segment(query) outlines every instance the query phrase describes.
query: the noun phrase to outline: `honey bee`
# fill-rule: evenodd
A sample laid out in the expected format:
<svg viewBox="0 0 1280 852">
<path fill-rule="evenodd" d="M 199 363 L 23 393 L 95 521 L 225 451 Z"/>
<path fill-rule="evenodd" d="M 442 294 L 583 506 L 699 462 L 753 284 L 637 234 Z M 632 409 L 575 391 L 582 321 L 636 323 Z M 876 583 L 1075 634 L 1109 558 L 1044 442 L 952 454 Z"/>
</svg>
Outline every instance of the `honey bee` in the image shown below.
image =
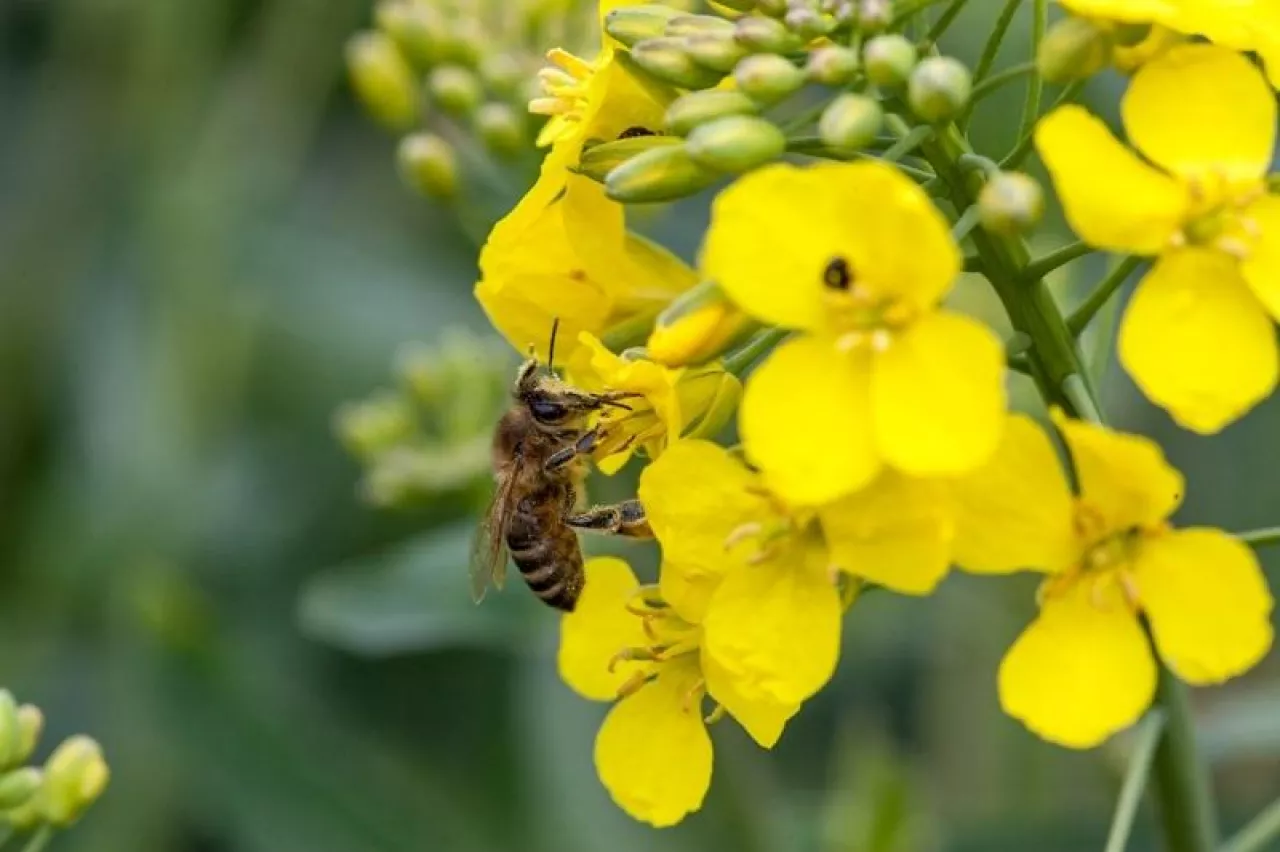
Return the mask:
<svg viewBox="0 0 1280 852">
<path fill-rule="evenodd" d="M 575 529 L 644 538 L 652 537 L 642 505 L 636 500 L 578 511 L 580 488 L 586 473 L 586 458 L 603 438 L 602 426 L 587 427 L 588 415 L 607 407 L 629 409 L 624 400 L 638 395 L 624 392 L 589 393 L 565 384 L 553 372 L 555 325 L 546 368 L 533 355 L 521 365 L 512 391 L 514 404 L 497 424 L 492 448 L 496 491 L 475 535 L 470 562 L 472 597 L 479 604 L 491 582 L 499 590 L 504 585 L 508 551 L 530 589 L 545 603 L 564 612 L 572 612 L 585 584 L 582 553 Z"/>
</svg>

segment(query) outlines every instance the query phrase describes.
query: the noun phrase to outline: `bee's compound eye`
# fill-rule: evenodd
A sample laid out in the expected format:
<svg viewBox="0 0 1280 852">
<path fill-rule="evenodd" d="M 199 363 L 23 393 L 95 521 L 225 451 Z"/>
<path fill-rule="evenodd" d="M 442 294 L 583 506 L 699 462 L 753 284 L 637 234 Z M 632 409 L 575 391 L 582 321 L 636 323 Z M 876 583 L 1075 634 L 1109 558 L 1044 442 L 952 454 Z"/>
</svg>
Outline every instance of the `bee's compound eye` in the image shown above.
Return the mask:
<svg viewBox="0 0 1280 852">
<path fill-rule="evenodd" d="M 852 283 L 853 275 L 848 261 L 842 257 L 835 257 L 829 261 L 823 271 L 823 281 L 824 285 L 834 290 L 845 291 L 849 290 Z"/>
<path fill-rule="evenodd" d="M 567 408 L 561 403 L 545 400 L 532 400 L 529 405 L 532 415 L 539 421 L 545 423 L 555 423 L 564 419 L 568 413 Z"/>
</svg>

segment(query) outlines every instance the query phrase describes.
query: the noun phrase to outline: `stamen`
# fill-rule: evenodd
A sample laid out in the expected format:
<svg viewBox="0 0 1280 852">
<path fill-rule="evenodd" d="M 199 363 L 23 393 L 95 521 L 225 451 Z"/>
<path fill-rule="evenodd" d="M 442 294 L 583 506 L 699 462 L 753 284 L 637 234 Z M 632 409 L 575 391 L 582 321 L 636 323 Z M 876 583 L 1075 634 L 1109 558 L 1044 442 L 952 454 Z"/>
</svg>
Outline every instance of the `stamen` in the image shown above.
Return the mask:
<svg viewBox="0 0 1280 852">
<path fill-rule="evenodd" d="M 682 710 L 689 713 L 693 708 L 694 703 L 700 701 L 705 690 L 706 680 L 700 677 L 691 688 L 686 693 L 682 701 Z"/>
<path fill-rule="evenodd" d="M 724 549 L 728 550 L 749 538 L 759 535 L 763 532 L 763 525 L 758 522 L 751 522 L 743 524 L 731 531 L 724 541 Z"/>
<path fill-rule="evenodd" d="M 547 60 L 558 66 L 578 80 L 586 80 L 597 70 L 593 64 L 582 59 L 558 47 L 550 49 L 546 55 Z"/>
<path fill-rule="evenodd" d="M 1244 241 L 1231 237 L 1219 237 L 1215 243 L 1215 247 L 1236 259 L 1242 261 L 1248 259 L 1250 252 L 1250 248 Z"/>
<path fill-rule="evenodd" d="M 837 338 L 836 343 L 836 350 L 842 353 L 848 353 L 862 346 L 866 340 L 866 334 L 861 331 L 852 331 L 844 334 Z"/>
<path fill-rule="evenodd" d="M 634 662 L 638 661 L 653 662 L 661 660 L 662 648 L 653 649 L 632 647 L 622 649 L 612 656 L 608 662 L 607 669 L 610 674 L 614 673 L 618 664 L 625 662 Z"/>
<path fill-rule="evenodd" d="M 616 696 L 619 699 L 623 699 L 637 692 L 644 686 L 652 680 L 656 678 L 656 674 L 642 671 L 634 674 L 618 688 Z"/>
<path fill-rule="evenodd" d="M 1138 609 L 1140 602 L 1140 592 L 1136 578 L 1128 571 L 1121 571 L 1119 574 L 1119 581 L 1126 600 L 1133 609 Z"/>
<path fill-rule="evenodd" d="M 704 722 L 709 725 L 718 722 L 727 714 L 727 712 L 723 704 L 717 704 L 713 710 L 708 715 L 704 717 Z"/>
<path fill-rule="evenodd" d="M 549 93 L 558 94 L 566 90 L 570 91 L 578 89 L 579 81 L 561 69 L 553 67 L 543 67 L 537 73 L 537 77 L 542 88 Z"/>
<path fill-rule="evenodd" d="M 695 638 L 677 642 L 669 646 L 658 651 L 656 657 L 658 661 L 667 661 L 679 656 L 696 651 L 700 648 L 700 641 L 696 636 Z"/>
<path fill-rule="evenodd" d="M 876 352 L 884 352 L 888 350 L 892 343 L 892 334 L 886 329 L 881 328 L 876 330 L 871 333 L 871 347 Z"/>
<path fill-rule="evenodd" d="M 528 111 L 532 114 L 551 116 L 567 114 L 574 110 L 574 106 L 565 100 L 553 97 L 533 98 L 528 105 Z"/>
</svg>

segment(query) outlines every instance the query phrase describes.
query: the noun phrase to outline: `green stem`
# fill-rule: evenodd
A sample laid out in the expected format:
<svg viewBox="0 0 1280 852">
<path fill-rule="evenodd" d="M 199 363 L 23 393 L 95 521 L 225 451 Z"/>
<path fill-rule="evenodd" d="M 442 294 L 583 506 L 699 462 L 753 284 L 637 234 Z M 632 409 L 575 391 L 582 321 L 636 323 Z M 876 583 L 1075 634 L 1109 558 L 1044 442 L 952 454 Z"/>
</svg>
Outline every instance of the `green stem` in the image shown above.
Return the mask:
<svg viewBox="0 0 1280 852">
<path fill-rule="evenodd" d="M 1207 775 L 1196 751 L 1194 725 L 1189 706 L 1187 686 L 1161 665 L 1157 700 L 1167 715 L 1167 727 L 1155 757 L 1155 787 L 1167 848 L 1171 852 L 1213 852 L 1217 840 L 1216 817 Z"/>
<path fill-rule="evenodd" d="M 937 3 L 942 2 L 942 0 L 917 0 L 917 2 L 910 4 L 895 15 L 890 25 L 890 29 L 896 29 L 917 13 L 928 7 Z"/>
<path fill-rule="evenodd" d="M 22 852 L 42 852 L 52 838 L 54 832 L 51 826 L 45 825 L 40 828 L 31 838 L 23 848 Z"/>
<path fill-rule="evenodd" d="M 1077 336 L 1086 328 L 1093 317 L 1110 299 L 1129 276 L 1142 262 L 1142 257 L 1129 256 L 1119 263 L 1103 280 L 1076 310 L 1072 312 L 1067 321 L 1068 327 L 1073 335 Z"/>
<path fill-rule="evenodd" d="M 910 153 L 922 144 L 932 133 L 932 128 L 925 126 L 919 126 L 909 131 L 881 154 L 880 158 L 887 162 L 893 162 Z"/>
<path fill-rule="evenodd" d="M 980 216 L 980 211 L 978 205 L 973 205 L 964 211 L 956 221 L 952 228 L 952 236 L 956 242 L 961 242 L 971 233 L 978 224 Z"/>
<path fill-rule="evenodd" d="M 1094 252 L 1094 248 L 1081 241 L 1077 241 L 1052 251 L 1029 263 L 1024 273 L 1028 279 L 1042 278 L 1057 269 L 1081 257 Z"/>
<path fill-rule="evenodd" d="M 1263 852 L 1272 847 L 1273 842 L 1280 839 L 1280 799 L 1271 804 L 1234 836 L 1221 848 L 1220 852 Z"/>
<path fill-rule="evenodd" d="M 1033 148 L 1034 142 L 1033 126 L 1020 131 L 1019 141 L 1010 152 L 1000 163 L 1001 167 L 1005 169 L 1013 169 L 1017 168 Z M 1065 87 L 1050 107 L 1050 111 L 1074 98 L 1084 87 L 1086 81 L 1081 80 L 1072 82 Z"/>
<path fill-rule="evenodd" d="M 788 329 L 768 328 L 756 334 L 741 347 L 727 354 L 723 360 L 724 369 L 731 374 L 741 377 L 754 363 L 770 351 L 790 333 Z"/>
<path fill-rule="evenodd" d="M 1039 116 L 1044 81 L 1042 77 L 1036 73 L 1029 82 L 1020 125 L 1019 138 L 1029 137 Z M 1046 29 L 1048 0 L 1033 0 L 1033 14 L 1030 51 L 1033 61 L 1037 54 Z"/>
<path fill-rule="evenodd" d="M 1280 543 L 1280 527 L 1268 527 L 1237 534 L 1235 538 L 1252 547 L 1261 547 Z"/>
<path fill-rule="evenodd" d="M 1035 72 L 1036 63 L 1029 61 L 1006 68 L 985 78 L 972 89 L 969 104 L 966 108 L 965 115 L 972 111 L 976 103 L 1008 82 Z"/>
<path fill-rule="evenodd" d="M 1117 804 L 1104 852 L 1124 852 L 1132 829 L 1151 768 L 1154 756 L 1164 725 L 1164 713 L 1158 709 L 1152 711 L 1141 724 Z"/>
<path fill-rule="evenodd" d="M 982 83 L 993 66 L 1003 40 L 1012 21 L 1023 0 L 1007 0 L 985 44 L 973 76 L 975 83 Z"/>
<path fill-rule="evenodd" d="M 935 44 L 939 38 L 943 35 L 966 5 L 969 0 L 953 0 L 948 7 L 928 31 L 924 40 L 927 45 Z"/>
</svg>

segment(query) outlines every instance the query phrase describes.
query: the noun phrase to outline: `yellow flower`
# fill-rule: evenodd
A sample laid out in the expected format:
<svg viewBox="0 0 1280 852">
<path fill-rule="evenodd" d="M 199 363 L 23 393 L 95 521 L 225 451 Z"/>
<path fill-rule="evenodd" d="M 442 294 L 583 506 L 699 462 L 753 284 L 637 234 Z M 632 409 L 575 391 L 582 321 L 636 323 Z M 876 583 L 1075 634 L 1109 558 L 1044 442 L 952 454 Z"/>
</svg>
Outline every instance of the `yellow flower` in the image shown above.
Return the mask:
<svg viewBox="0 0 1280 852">
<path fill-rule="evenodd" d="M 1265 178 L 1276 138 L 1276 98 L 1255 68 L 1237 53 L 1210 45 L 1182 45 L 1141 69 L 1124 95 L 1121 110 L 1127 136 L 1151 165 L 1117 142 L 1101 121 L 1077 106 L 1062 107 L 1040 121 L 1035 142 L 1054 180 L 1070 223 L 1086 242 L 1109 250 L 1159 256 L 1153 269 L 1140 284 L 1120 327 L 1118 348 L 1121 361 L 1147 396 L 1189 429 L 1202 433 L 1217 432 L 1271 393 L 1277 379 L 1277 352 L 1270 317 L 1280 316 L 1280 198 L 1267 194 Z"/>
<path fill-rule="evenodd" d="M 1249 669 L 1264 656 L 1272 643 L 1272 598 L 1253 552 L 1221 530 L 1201 527 L 1174 530 L 1167 521 L 1182 499 L 1183 481 L 1151 440 L 1054 415 L 1071 455 L 1080 493 L 1073 496 L 1048 437 L 1027 416 L 1013 415 L 993 461 L 957 485 L 960 520 L 955 560 L 970 571 L 1006 572 L 1028 567 L 1049 574 L 1041 589 L 1039 615 L 1008 650 L 998 673 L 1002 708 L 1045 739 L 1075 748 L 1092 747 L 1137 720 L 1151 703 L 1157 679 L 1156 664 L 1140 619 L 1148 621 L 1157 654 L 1176 675 L 1192 684 L 1216 684 Z"/>
<path fill-rule="evenodd" d="M 592 392 L 623 391 L 639 395 L 625 401 L 627 408 L 611 407 L 602 410 L 596 424 L 601 428 L 604 439 L 594 454 L 602 471 L 611 474 L 622 468 L 637 449 L 644 449 L 651 458 L 656 458 L 669 443 L 684 435 L 714 435 L 725 424 L 737 405 L 741 392 L 740 381 L 717 364 L 685 369 L 671 369 L 646 359 L 630 359 L 614 354 L 590 333 L 584 332 L 579 336 L 579 345 L 568 365 L 568 374 L 572 384 Z"/>
<path fill-rule="evenodd" d="M 662 596 L 677 613 L 704 626 L 704 656 L 717 662 L 744 697 L 784 704 L 799 704 L 822 688 L 835 670 L 840 642 L 843 603 L 838 576 L 845 573 L 907 593 L 923 594 L 937 585 L 949 565 L 954 524 L 946 494 L 940 484 L 888 474 L 861 493 L 815 509 L 793 509 L 768 490 L 760 477 L 718 445 L 686 439 L 676 443 L 642 473 L 639 492 L 651 526 L 663 549 Z"/>
<path fill-rule="evenodd" d="M 633 817 L 659 827 L 671 826 L 700 807 L 711 780 L 713 755 L 706 722 L 726 711 L 734 716 L 760 745 L 771 748 L 798 707 L 744 698 L 703 650 L 701 625 L 678 615 L 651 587 L 640 587 L 628 565 L 618 558 L 602 557 L 588 561 L 586 586 L 574 612 L 562 617 L 559 668 L 564 681 L 581 694 L 595 700 L 621 699 L 612 707 L 597 735 L 594 754 L 598 775 L 615 802 Z M 720 706 L 704 719 L 703 698 L 708 696 Z"/>
<path fill-rule="evenodd" d="M 646 350 L 650 358 L 669 367 L 701 363 L 718 354 L 750 327 L 752 322 L 735 306 L 722 300 L 712 300 L 695 307 L 664 325 L 661 317 L 648 338 Z"/>
<path fill-rule="evenodd" d="M 745 449 L 774 492 L 797 505 L 819 505 L 868 485 L 885 465 L 908 475 L 925 477 L 963 473 L 984 462 L 996 446 L 1004 416 L 1003 353 L 998 338 L 978 321 L 938 307 L 960 269 L 960 257 L 944 219 L 921 190 L 890 165 L 863 162 L 799 168 L 781 164 L 760 169 L 737 181 L 716 199 L 701 259 L 704 272 L 749 314 L 765 322 L 803 332 L 782 344 L 748 380 L 739 421 Z"/>
</svg>

